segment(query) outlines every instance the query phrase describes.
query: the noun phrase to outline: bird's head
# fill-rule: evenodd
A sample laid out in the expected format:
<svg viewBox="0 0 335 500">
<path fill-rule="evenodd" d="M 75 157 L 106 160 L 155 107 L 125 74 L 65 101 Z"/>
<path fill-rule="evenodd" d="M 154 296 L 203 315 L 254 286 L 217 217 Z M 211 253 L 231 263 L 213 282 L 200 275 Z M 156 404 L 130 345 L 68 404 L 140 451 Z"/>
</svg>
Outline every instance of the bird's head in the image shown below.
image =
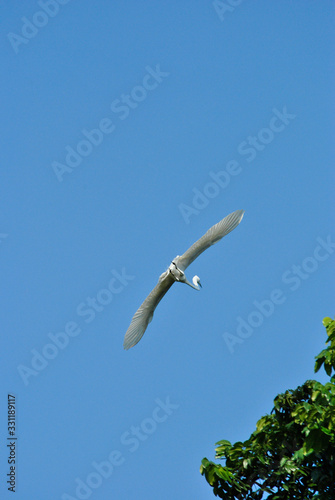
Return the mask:
<svg viewBox="0 0 335 500">
<path fill-rule="evenodd" d="M 200 283 L 200 278 L 196 275 L 195 275 L 192 280 L 193 283 L 197 288 L 198 289 L 202 288 L 201 281 Z"/>
</svg>

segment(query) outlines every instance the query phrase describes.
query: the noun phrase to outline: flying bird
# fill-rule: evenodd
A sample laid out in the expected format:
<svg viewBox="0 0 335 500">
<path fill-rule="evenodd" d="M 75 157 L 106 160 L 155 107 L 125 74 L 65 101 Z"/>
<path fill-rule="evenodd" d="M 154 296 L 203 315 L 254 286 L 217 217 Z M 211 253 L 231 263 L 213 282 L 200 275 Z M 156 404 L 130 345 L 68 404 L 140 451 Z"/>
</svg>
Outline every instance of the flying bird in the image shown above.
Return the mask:
<svg viewBox="0 0 335 500">
<path fill-rule="evenodd" d="M 154 312 L 158 304 L 174 282 L 184 283 L 199 291 L 201 286 L 200 279 L 196 274 L 192 280 L 192 284 L 188 281 L 184 273 L 186 269 L 199 255 L 226 235 L 238 226 L 242 219 L 244 214 L 244 210 L 237 210 L 229 215 L 213 226 L 198 240 L 181 256 L 177 255 L 170 265 L 168 269 L 160 275 L 157 285 L 148 296 L 139 308 L 134 315 L 125 335 L 123 347 L 127 350 L 137 344 L 141 339 L 153 317 Z"/>
</svg>

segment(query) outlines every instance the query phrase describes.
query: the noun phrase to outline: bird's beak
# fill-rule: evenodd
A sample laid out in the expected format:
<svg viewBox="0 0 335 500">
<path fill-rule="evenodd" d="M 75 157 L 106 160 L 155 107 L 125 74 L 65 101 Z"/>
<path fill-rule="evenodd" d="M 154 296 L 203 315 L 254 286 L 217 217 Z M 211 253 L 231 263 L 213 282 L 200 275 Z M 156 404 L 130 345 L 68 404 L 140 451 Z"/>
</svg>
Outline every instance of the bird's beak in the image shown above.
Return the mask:
<svg viewBox="0 0 335 500">
<path fill-rule="evenodd" d="M 202 285 L 200 281 L 199 280 L 198 284 L 202 289 Z"/>
</svg>

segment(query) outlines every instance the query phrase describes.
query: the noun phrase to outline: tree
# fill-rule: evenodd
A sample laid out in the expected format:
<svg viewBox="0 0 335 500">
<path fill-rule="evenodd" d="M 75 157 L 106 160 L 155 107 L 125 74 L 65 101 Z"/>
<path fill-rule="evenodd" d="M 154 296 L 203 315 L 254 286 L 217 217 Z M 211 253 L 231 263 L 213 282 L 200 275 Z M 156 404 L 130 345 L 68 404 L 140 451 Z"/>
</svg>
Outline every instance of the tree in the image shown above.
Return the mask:
<svg viewBox="0 0 335 500">
<path fill-rule="evenodd" d="M 315 359 L 315 373 L 323 366 L 331 380 L 324 385 L 314 380 L 309 380 L 294 390 L 288 390 L 274 399 L 274 406 L 270 415 L 265 415 L 257 422 L 256 429 L 246 441 L 233 444 L 226 440 L 218 441 L 215 458 L 224 459 L 225 465 L 216 464 L 205 457 L 199 470 L 213 488 L 215 495 L 222 499 L 231 500 L 251 499 L 256 500 L 335 500 L 335 321 L 327 317 L 322 321 L 327 333 L 326 348 Z"/>
</svg>

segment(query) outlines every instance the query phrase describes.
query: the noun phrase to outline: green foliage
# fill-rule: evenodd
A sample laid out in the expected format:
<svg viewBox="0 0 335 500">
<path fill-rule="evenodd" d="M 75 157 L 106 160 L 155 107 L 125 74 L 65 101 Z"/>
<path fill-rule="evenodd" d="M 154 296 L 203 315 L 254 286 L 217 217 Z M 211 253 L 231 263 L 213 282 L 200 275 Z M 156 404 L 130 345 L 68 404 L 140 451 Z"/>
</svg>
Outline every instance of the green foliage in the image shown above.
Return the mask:
<svg viewBox="0 0 335 500">
<path fill-rule="evenodd" d="M 325 326 L 328 337 L 325 344 L 329 344 L 327 348 L 322 351 L 316 356 L 315 371 L 316 373 L 324 364 L 324 368 L 328 376 L 331 376 L 332 371 L 335 371 L 335 321 L 328 317 L 323 319 L 323 325 Z M 331 379 L 335 383 L 335 372 Z"/>
<path fill-rule="evenodd" d="M 225 466 L 218 464 L 203 458 L 200 471 L 212 487 L 215 495 L 226 500 L 248 499 L 259 500 L 263 499 L 272 500 L 335 500 L 335 375 L 324 385 L 311 379 L 294 390 L 288 390 L 275 398 L 271 414 L 263 417 L 257 422 L 256 429 L 246 441 L 233 444 L 226 440 L 218 441 L 216 449 L 216 458 L 225 460 Z M 323 321 L 328 337 L 326 342 L 329 346 L 316 357 L 315 373 L 323 366 L 328 376 L 335 372 L 335 321 L 326 317 Z"/>
</svg>

